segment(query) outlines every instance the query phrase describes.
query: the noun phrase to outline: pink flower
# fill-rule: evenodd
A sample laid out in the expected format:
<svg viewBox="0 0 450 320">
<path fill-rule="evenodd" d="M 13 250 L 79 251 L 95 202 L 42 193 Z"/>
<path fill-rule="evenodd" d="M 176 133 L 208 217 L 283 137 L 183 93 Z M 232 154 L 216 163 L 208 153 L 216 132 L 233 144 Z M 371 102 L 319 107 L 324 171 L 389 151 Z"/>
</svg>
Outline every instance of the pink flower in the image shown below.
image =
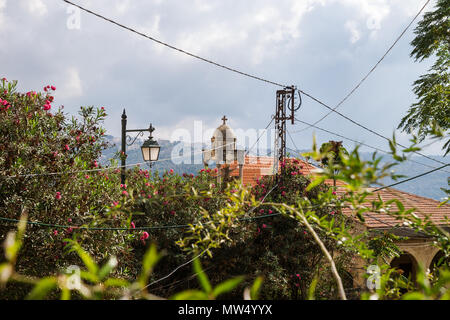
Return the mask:
<svg viewBox="0 0 450 320">
<path fill-rule="evenodd" d="M 123 192 L 122 190 L 122 194 L 126 196 L 128 196 L 128 192 L 124 190 Z"/>
<path fill-rule="evenodd" d="M 149 236 L 148 232 L 144 231 L 141 237 L 139 238 L 143 241 L 149 238 Z"/>
<path fill-rule="evenodd" d="M 56 235 L 54 236 L 58 235 L 58 231 L 56 230 L 54 230 L 53 233 L 53 235 Z"/>
<path fill-rule="evenodd" d="M 268 212 L 270 214 L 274 213 L 273 212 L 273 211 L 269 209 Z"/>
<path fill-rule="evenodd" d="M 336 195 L 336 192 L 334 191 L 331 193 L 334 195 Z"/>
<path fill-rule="evenodd" d="M 56 194 L 55 198 L 58 200 L 62 199 L 61 198 L 61 193 L 60 192 L 56 192 Z"/>
<path fill-rule="evenodd" d="M 68 222 L 71 223 L 72 221 L 72 219 L 70 218 L 68 218 Z"/>
<path fill-rule="evenodd" d="M 172 174 L 174 173 L 174 170 L 172 169 L 170 169 L 169 173 Z"/>
<path fill-rule="evenodd" d="M 262 228 L 266 228 L 267 226 L 268 225 L 264 224 L 263 223 Z"/>
<path fill-rule="evenodd" d="M 264 209 L 260 209 L 259 211 L 260 213 L 264 213 L 265 212 Z"/>
<path fill-rule="evenodd" d="M 65 150 L 69 151 L 70 149 L 69 145 L 66 144 L 64 148 L 65 148 Z"/>
<path fill-rule="evenodd" d="M 300 278 L 300 274 L 296 274 L 297 277 Z"/>
<path fill-rule="evenodd" d="M 173 210 L 169 213 L 172 215 L 175 215 L 176 212 Z"/>
<path fill-rule="evenodd" d="M 119 202 L 115 201 L 112 203 L 112 206 L 118 206 L 119 204 Z"/>
<path fill-rule="evenodd" d="M 51 88 L 54 92 L 56 89 L 56 87 L 55 86 L 51 86 Z"/>
<path fill-rule="evenodd" d="M 131 222 L 131 226 L 134 230 L 135 229 L 135 225 L 134 222 Z"/>
<path fill-rule="evenodd" d="M 96 167 L 97 169 L 98 165 L 97 161 L 94 161 L 94 167 Z"/>
<path fill-rule="evenodd" d="M 282 193 L 282 196 L 286 196 L 286 192 L 284 190 Z"/>
<path fill-rule="evenodd" d="M 121 184 L 120 187 L 126 189 L 127 187 L 127 185 L 125 184 Z"/>
<path fill-rule="evenodd" d="M 72 226 L 71 228 L 70 226 L 67 230 L 67 233 L 71 233 L 73 230 Z"/>
<path fill-rule="evenodd" d="M 85 175 L 85 178 L 88 179 L 90 178 L 89 175 Z"/>
</svg>

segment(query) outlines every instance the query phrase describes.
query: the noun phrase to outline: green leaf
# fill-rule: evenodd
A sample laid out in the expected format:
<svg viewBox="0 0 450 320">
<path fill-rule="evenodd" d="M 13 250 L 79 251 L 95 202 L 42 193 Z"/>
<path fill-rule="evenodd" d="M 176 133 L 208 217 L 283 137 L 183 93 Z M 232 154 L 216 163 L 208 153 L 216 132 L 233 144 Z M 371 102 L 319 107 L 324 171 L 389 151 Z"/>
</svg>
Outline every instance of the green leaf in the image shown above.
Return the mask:
<svg viewBox="0 0 450 320">
<path fill-rule="evenodd" d="M 103 280 L 106 276 L 108 276 L 113 269 L 117 266 L 117 260 L 115 257 L 111 257 L 106 264 L 102 267 L 98 273 L 99 280 Z"/>
<path fill-rule="evenodd" d="M 113 278 L 109 278 L 103 283 L 105 286 L 106 287 L 127 287 L 129 286 L 129 282 L 125 280 L 121 279 Z"/>
<path fill-rule="evenodd" d="M 308 186 L 307 185 L 306 191 L 309 191 L 315 187 L 322 183 L 326 180 L 326 177 L 323 176 L 315 178 Z"/>
<path fill-rule="evenodd" d="M 139 281 L 143 286 L 147 282 L 148 278 L 151 273 L 153 268 L 159 260 L 161 257 L 157 252 L 156 245 L 152 244 L 148 250 L 146 252 L 143 259 L 142 266 L 142 270 Z"/>
<path fill-rule="evenodd" d="M 40 300 L 45 298 L 48 294 L 50 292 L 57 287 L 57 279 L 54 277 L 47 277 L 40 280 L 26 298 L 28 300 Z"/>
<path fill-rule="evenodd" d="M 208 294 L 212 292 L 212 287 L 207 276 L 204 272 L 201 266 L 200 259 L 198 258 L 194 260 L 193 265 L 194 272 L 197 274 L 197 278 L 204 291 Z"/>
<path fill-rule="evenodd" d="M 90 255 L 85 251 L 84 251 L 78 243 L 74 244 L 74 246 L 77 253 L 90 273 L 94 275 L 96 275 L 98 271 L 98 267 L 97 265 Z"/>
<path fill-rule="evenodd" d="M 217 285 L 214 289 L 212 293 L 214 297 L 217 297 L 222 294 L 231 291 L 237 286 L 244 280 L 244 276 L 239 276 L 225 281 Z"/>
<path fill-rule="evenodd" d="M 188 290 L 176 294 L 169 299 L 174 300 L 208 300 L 208 295 L 203 292 L 199 290 Z"/>
<path fill-rule="evenodd" d="M 264 277 L 260 276 L 256 278 L 250 290 L 250 296 L 252 300 L 258 300 L 259 292 L 260 289 L 263 282 L 263 278 Z"/>
<path fill-rule="evenodd" d="M 315 300 L 315 291 L 318 280 L 318 275 L 316 275 L 313 279 L 309 287 L 308 292 L 308 300 Z"/>
<path fill-rule="evenodd" d="M 66 288 L 62 288 L 61 297 L 60 299 L 63 300 L 70 300 L 71 294 L 70 290 Z"/>
<path fill-rule="evenodd" d="M 425 298 L 423 294 L 419 292 L 409 292 L 411 293 L 406 293 L 406 294 L 402 296 L 402 300 L 424 300 L 424 298 Z"/>
</svg>

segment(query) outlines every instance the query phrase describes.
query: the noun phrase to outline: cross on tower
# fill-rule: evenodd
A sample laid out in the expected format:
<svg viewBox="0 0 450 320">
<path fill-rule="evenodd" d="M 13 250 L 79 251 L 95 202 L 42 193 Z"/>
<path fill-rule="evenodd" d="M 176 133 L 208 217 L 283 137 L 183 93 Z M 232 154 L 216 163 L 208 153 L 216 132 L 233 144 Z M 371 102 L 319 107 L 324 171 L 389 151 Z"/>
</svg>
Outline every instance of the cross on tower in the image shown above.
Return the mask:
<svg viewBox="0 0 450 320">
<path fill-rule="evenodd" d="M 226 124 L 227 119 L 228 120 L 225 115 L 224 115 L 222 119 L 220 120 L 223 120 L 223 124 Z"/>
</svg>

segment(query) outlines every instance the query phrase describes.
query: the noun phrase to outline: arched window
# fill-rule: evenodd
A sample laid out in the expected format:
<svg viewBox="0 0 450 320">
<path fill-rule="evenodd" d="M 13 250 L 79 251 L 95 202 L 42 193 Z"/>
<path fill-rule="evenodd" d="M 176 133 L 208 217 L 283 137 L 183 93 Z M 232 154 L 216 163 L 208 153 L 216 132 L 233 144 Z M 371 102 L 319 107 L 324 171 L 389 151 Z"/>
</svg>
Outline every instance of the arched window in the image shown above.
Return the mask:
<svg viewBox="0 0 450 320">
<path fill-rule="evenodd" d="M 390 262 L 391 267 L 398 269 L 403 276 L 409 279 L 414 282 L 415 282 L 416 278 L 417 268 L 417 263 L 415 259 L 412 255 L 408 253 L 404 253 L 399 257 L 394 258 L 391 263 Z"/>
</svg>

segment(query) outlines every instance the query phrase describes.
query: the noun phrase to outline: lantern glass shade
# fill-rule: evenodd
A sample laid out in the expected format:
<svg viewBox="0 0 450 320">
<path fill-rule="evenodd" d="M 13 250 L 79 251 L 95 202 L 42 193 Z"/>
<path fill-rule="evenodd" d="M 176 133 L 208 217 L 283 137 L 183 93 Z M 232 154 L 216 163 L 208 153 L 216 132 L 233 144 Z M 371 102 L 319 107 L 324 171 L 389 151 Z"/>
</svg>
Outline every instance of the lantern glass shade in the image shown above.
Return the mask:
<svg viewBox="0 0 450 320">
<path fill-rule="evenodd" d="M 160 147 L 152 138 L 147 139 L 141 147 L 141 149 L 144 161 L 157 161 L 159 157 Z"/>
</svg>

